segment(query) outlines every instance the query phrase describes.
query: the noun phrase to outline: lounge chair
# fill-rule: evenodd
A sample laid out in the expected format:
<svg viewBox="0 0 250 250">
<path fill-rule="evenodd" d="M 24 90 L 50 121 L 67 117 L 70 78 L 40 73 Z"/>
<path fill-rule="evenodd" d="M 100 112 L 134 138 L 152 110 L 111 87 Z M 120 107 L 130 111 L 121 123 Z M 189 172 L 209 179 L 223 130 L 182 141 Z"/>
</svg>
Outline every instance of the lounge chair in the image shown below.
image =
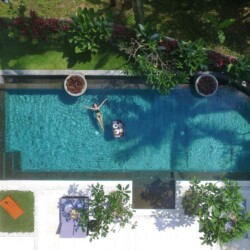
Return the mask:
<svg viewBox="0 0 250 250">
<path fill-rule="evenodd" d="M 85 228 L 84 232 L 81 227 L 78 225 L 79 219 L 77 216 L 77 211 L 81 210 L 88 210 L 89 208 L 89 198 L 87 197 L 64 197 L 60 199 L 60 237 L 63 238 L 83 238 L 87 237 L 88 228 Z"/>
</svg>

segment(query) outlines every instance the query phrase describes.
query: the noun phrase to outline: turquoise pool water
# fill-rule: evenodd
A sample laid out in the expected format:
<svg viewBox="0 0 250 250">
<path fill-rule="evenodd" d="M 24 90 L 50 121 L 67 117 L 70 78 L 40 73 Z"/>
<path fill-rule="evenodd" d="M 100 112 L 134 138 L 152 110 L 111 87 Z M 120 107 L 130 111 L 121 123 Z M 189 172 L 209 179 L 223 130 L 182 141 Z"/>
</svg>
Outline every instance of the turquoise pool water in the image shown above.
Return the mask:
<svg viewBox="0 0 250 250">
<path fill-rule="evenodd" d="M 196 171 L 202 172 L 213 171 L 250 171 L 250 99 L 230 88 L 223 87 L 215 96 L 208 98 L 201 98 L 194 95 L 189 88 L 173 90 L 169 96 L 161 95 L 149 90 L 117 90 L 111 89 L 89 90 L 83 96 L 76 98 L 68 96 L 63 90 L 57 91 L 11 91 L 7 93 L 6 104 L 6 151 L 21 151 L 22 171 L 116 171 L 153 170 Z M 84 104 L 91 106 L 93 102 L 99 103 L 107 97 L 109 101 L 103 105 L 102 109 L 105 125 L 105 133 L 100 132 L 93 112 L 83 108 Z M 118 139 L 114 139 L 111 128 L 111 124 L 113 119 L 121 119 L 125 125 L 125 137 Z"/>
</svg>

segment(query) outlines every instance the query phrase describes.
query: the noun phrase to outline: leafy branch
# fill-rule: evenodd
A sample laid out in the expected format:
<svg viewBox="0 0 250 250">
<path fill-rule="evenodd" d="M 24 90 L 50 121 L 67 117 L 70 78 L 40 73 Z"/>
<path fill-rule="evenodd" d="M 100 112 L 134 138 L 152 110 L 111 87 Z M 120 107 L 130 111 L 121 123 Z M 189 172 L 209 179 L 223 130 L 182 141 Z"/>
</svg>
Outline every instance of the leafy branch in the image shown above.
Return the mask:
<svg viewBox="0 0 250 250">
<path fill-rule="evenodd" d="M 225 29 L 232 25 L 236 20 L 233 18 L 228 18 L 222 21 L 216 16 L 213 14 L 209 12 L 206 12 L 204 15 L 204 19 L 205 17 L 206 21 L 210 23 L 213 30 L 217 33 L 217 37 L 218 37 L 220 43 L 222 44 L 224 43 L 226 38 L 225 36 L 224 29 Z"/>
<path fill-rule="evenodd" d="M 117 185 L 116 189 L 108 194 L 105 194 L 103 186 L 98 183 L 91 186 L 91 196 L 89 204 L 89 210 L 87 213 L 86 211 L 82 213 L 80 223 L 79 223 L 83 229 L 87 227 L 93 227 L 89 234 L 91 242 L 94 239 L 99 239 L 99 237 L 106 237 L 109 232 L 115 232 L 117 228 L 123 228 L 127 224 L 131 225 L 132 229 L 136 227 L 136 222 L 131 222 L 133 215 L 135 211 L 132 208 L 130 202 L 130 195 L 129 184 L 125 187 L 119 184 Z M 87 219 L 91 218 L 91 220 L 94 224 L 91 225 Z"/>
<path fill-rule="evenodd" d="M 202 244 L 212 245 L 218 243 L 222 246 L 223 244 L 228 243 L 234 239 L 239 239 L 244 237 L 250 228 L 250 213 L 245 211 L 243 204 L 244 199 L 241 193 L 238 183 L 234 181 L 225 179 L 222 186 L 220 187 L 215 183 L 208 183 L 202 184 L 196 179 L 190 180 L 190 186 L 184 195 L 182 202 L 182 205 L 185 211 L 190 215 L 197 215 L 200 226 L 200 232 L 204 234 L 200 239 L 202 240 Z"/>
</svg>

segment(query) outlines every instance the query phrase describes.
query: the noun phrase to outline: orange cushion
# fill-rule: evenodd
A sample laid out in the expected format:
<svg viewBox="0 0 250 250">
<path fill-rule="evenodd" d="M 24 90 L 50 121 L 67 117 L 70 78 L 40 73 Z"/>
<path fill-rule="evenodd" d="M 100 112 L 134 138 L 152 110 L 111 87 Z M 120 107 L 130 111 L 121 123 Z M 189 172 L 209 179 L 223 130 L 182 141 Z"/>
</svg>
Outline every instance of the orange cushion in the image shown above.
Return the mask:
<svg viewBox="0 0 250 250">
<path fill-rule="evenodd" d="M 8 196 L 4 198 L 4 199 L 0 201 L 0 206 L 1 206 L 15 219 L 16 219 L 21 216 L 24 212 L 20 206 L 11 198 L 12 197 L 8 195 Z"/>
</svg>

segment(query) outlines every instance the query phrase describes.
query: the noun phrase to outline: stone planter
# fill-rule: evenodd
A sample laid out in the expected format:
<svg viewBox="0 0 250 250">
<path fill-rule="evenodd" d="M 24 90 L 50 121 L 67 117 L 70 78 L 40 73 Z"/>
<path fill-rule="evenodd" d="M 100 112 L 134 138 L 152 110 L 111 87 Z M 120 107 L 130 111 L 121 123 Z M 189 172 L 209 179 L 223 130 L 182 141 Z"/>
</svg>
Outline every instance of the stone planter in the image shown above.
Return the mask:
<svg viewBox="0 0 250 250">
<path fill-rule="evenodd" d="M 215 94 L 218 88 L 218 83 L 217 78 L 210 74 L 202 74 L 196 79 L 195 84 L 195 88 L 198 94 L 204 97 L 206 97 L 211 96 Z"/>
<path fill-rule="evenodd" d="M 77 97 L 78 96 L 83 95 L 87 88 L 87 82 L 84 75 L 80 74 L 72 74 L 68 76 L 67 77 L 64 82 L 64 88 L 65 90 L 69 95 Z"/>
</svg>

